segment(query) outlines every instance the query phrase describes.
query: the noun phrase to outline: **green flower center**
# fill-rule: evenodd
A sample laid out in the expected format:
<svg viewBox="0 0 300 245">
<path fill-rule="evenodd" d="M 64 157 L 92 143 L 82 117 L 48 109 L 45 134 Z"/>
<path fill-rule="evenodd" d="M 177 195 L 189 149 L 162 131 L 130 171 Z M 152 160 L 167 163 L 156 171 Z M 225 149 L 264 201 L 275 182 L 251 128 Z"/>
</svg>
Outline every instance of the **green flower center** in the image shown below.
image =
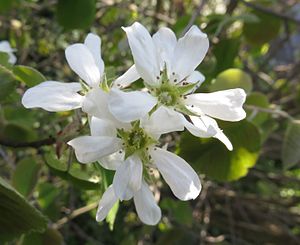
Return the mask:
<svg viewBox="0 0 300 245">
<path fill-rule="evenodd" d="M 154 96 L 156 96 L 157 97 L 160 104 L 168 106 L 174 106 L 178 103 L 180 98 L 180 94 L 176 86 L 177 85 L 172 84 L 167 81 L 168 82 L 162 82 L 161 86 L 158 88 L 154 89 Z"/>
<path fill-rule="evenodd" d="M 149 162 L 148 149 L 149 146 L 157 143 L 157 141 L 147 134 L 139 125 L 139 121 L 133 122 L 133 126 L 131 130 L 127 131 L 123 129 L 119 129 L 118 132 L 118 136 L 122 139 L 123 143 L 123 148 L 125 152 L 125 158 L 126 158 L 134 154 L 138 154 L 138 155 L 142 160 L 145 163 Z"/>
</svg>

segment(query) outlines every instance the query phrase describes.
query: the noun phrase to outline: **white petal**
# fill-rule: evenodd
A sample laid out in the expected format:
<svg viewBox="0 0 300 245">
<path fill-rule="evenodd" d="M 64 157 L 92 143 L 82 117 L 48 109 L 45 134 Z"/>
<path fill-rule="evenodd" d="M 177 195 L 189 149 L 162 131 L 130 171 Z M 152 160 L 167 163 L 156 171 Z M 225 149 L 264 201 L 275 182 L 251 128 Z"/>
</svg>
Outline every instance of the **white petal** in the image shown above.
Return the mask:
<svg viewBox="0 0 300 245">
<path fill-rule="evenodd" d="M 91 134 L 93 136 L 104 136 L 117 137 L 117 132 L 116 128 L 113 123 L 107 120 L 99 119 L 101 118 L 92 117 L 91 120 L 90 124 Z"/>
<path fill-rule="evenodd" d="M 121 121 L 126 122 L 130 122 L 141 118 L 145 116 L 157 103 L 157 99 L 151 95 L 146 92 L 140 91 L 124 92 L 118 89 L 113 88 L 110 92 L 109 99 L 109 104 L 108 104 L 110 111 L 114 116 L 116 118 Z"/>
<path fill-rule="evenodd" d="M 116 195 L 121 201 L 124 200 L 128 200 L 132 198 L 133 194 L 141 188 L 142 176 L 143 166 L 141 161 L 139 157 L 133 155 L 129 157 L 128 157 L 123 164 L 119 165 L 114 176 L 113 182 L 114 190 L 116 194 Z"/>
<path fill-rule="evenodd" d="M 135 65 L 132 65 L 124 74 L 116 79 L 113 83 L 113 87 L 122 88 L 124 88 L 128 86 L 132 83 L 139 79 L 140 77 L 140 76 L 136 69 Z"/>
<path fill-rule="evenodd" d="M 65 83 L 53 81 L 47 81 L 39 84 L 27 90 L 24 94 L 22 98 L 22 104 L 27 108 L 42 108 L 45 110 L 53 112 L 60 111 L 66 111 L 78 108 L 80 108 L 84 97 L 76 93 L 81 90 L 81 85 L 78 83 Z"/>
<path fill-rule="evenodd" d="M 170 70 L 170 66 L 172 58 L 173 58 L 175 46 L 176 46 L 177 40 L 176 36 L 172 30 L 166 27 L 161 27 L 152 37 L 158 53 L 158 57 L 160 58 L 160 69 L 163 70 L 165 64 L 166 64 L 168 73 Z"/>
<path fill-rule="evenodd" d="M 98 67 L 94 58 L 92 54 L 88 48 L 83 44 L 74 44 L 70 46 L 65 50 L 65 52 L 66 58 L 71 69 L 83 79 L 88 85 L 92 87 L 96 87 L 99 85 L 100 81 L 100 73 Z"/>
<path fill-rule="evenodd" d="M 104 70 L 104 63 L 101 57 L 101 41 L 100 37 L 92 33 L 89 33 L 86 38 L 84 42 L 84 45 L 87 46 L 87 47 L 93 56 L 96 64 L 99 70 L 100 74 L 100 76 L 103 76 Z"/>
<path fill-rule="evenodd" d="M 200 180 L 197 174 L 189 164 L 183 159 L 176 155 L 172 153 L 159 148 L 154 148 L 150 150 L 150 154 L 153 160 L 154 164 L 155 164 L 165 180 L 170 187 L 175 196 L 181 200 L 186 200 L 195 199 L 199 194 L 201 190 L 201 185 Z"/>
<path fill-rule="evenodd" d="M 201 62 L 205 56 L 208 50 L 209 46 L 209 41 L 206 34 L 202 32 L 198 27 L 192 26 L 187 33 L 183 37 L 179 39 L 175 48 L 174 54 L 172 62 L 172 74 L 174 71 L 175 75 L 174 78 L 180 81 L 190 75 Z"/>
<path fill-rule="evenodd" d="M 198 89 L 204 81 L 205 79 L 204 75 L 198 71 L 192 71 L 194 72 L 183 81 L 189 84 L 193 84 L 197 83 L 197 85 L 190 90 L 185 93 L 186 94 L 194 93 L 194 91 Z M 179 85 L 183 85 L 182 83 Z"/>
<path fill-rule="evenodd" d="M 204 128 L 210 129 L 213 133 L 214 130 L 215 134 L 210 136 L 219 139 L 230 151 L 234 148 L 233 147 L 230 141 L 227 137 L 219 127 L 217 123 L 214 119 L 207 116 L 195 117 L 197 116 L 190 116 L 191 119 L 195 126 L 195 127 L 203 129 Z M 200 137 L 204 137 L 199 135 L 200 136 L 194 134 L 194 135 Z"/>
<path fill-rule="evenodd" d="M 160 135 L 163 134 L 175 131 L 183 131 L 184 129 L 183 121 L 184 117 L 183 115 L 175 111 L 174 110 L 164 106 L 160 106 L 156 111 L 152 113 L 150 117 L 148 116 L 142 120 L 141 119 L 141 124 L 142 126 L 147 132 L 155 137 Z"/>
<path fill-rule="evenodd" d="M 15 51 L 15 50 L 11 48 L 10 43 L 7 41 L 1 41 L 0 44 L 0 52 L 4 52 L 9 53 Z"/>
<path fill-rule="evenodd" d="M 209 124 L 205 124 L 202 118 L 198 117 L 190 116 L 193 122 L 193 124 L 188 121 L 185 118 L 184 124 L 188 131 L 196 137 L 207 138 L 215 136 L 218 132 L 214 127 Z"/>
<path fill-rule="evenodd" d="M 124 163 L 124 159 L 125 155 L 124 151 L 118 151 L 112 154 L 102 158 L 98 161 L 101 165 L 103 167 L 106 169 L 112 170 L 116 170 L 118 166 Z"/>
<path fill-rule="evenodd" d="M 82 110 L 87 113 L 91 116 L 94 116 L 101 119 L 110 121 L 112 123 L 118 128 L 127 128 L 131 126 L 119 121 L 113 116 L 109 110 L 108 105 L 108 94 L 103 91 L 102 89 L 98 88 L 93 88 L 93 89 L 89 91 L 84 100 L 82 104 Z"/>
<path fill-rule="evenodd" d="M 137 213 L 142 222 L 148 225 L 155 225 L 160 221 L 161 217 L 161 211 L 159 207 L 156 203 L 154 197 L 147 184 L 143 180 L 142 185 L 140 190 L 134 194 L 134 201 Z"/>
<path fill-rule="evenodd" d="M 152 38 L 149 33 L 144 26 L 137 22 L 134 23 L 134 24 L 128 27 L 122 28 L 126 33 L 128 39 L 129 45 L 131 49 L 135 64 L 136 68 L 140 75 L 145 81 L 146 83 L 155 85 L 159 82 L 156 77 L 160 75 L 160 67 L 159 60 L 157 56 L 156 49 Z"/>
<path fill-rule="evenodd" d="M 188 95 L 185 101 L 186 105 L 192 105 L 199 108 L 203 113 L 209 116 L 219 119 L 229 121 L 240 121 L 246 117 L 246 113 L 242 107 L 244 103 L 246 98 L 246 92 L 242 89 L 238 88 L 236 89 L 231 89 L 210 93 L 199 93 Z"/>
<path fill-rule="evenodd" d="M 114 137 L 100 136 L 83 136 L 76 138 L 68 142 L 68 144 L 74 148 L 76 157 L 79 162 L 84 163 L 89 163 L 94 162 L 121 149 L 122 143 L 123 142 L 119 139 Z"/>
<path fill-rule="evenodd" d="M 1 41 L 0 44 L 0 52 L 4 52 L 8 54 L 9 58 L 8 62 L 12 64 L 15 64 L 17 60 L 16 56 L 12 53 L 17 50 L 11 48 L 10 43 L 7 41 Z"/>
<path fill-rule="evenodd" d="M 111 209 L 117 201 L 118 200 L 116 196 L 115 195 L 114 190 L 112 185 L 110 185 L 104 193 L 99 203 L 96 215 L 96 221 L 99 222 L 104 220 Z"/>
</svg>

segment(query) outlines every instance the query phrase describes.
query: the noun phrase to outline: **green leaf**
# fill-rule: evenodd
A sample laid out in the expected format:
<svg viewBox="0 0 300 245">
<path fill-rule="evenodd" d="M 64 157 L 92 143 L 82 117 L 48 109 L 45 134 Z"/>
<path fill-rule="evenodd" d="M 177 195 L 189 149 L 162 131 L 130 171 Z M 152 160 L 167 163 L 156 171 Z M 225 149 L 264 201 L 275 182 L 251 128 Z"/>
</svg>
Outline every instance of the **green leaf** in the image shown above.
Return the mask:
<svg viewBox="0 0 300 245">
<path fill-rule="evenodd" d="M 24 125 L 19 124 L 15 123 L 8 123 L 2 128 L 0 128 L 0 138 L 7 142 L 15 142 L 13 143 L 22 142 L 26 142 L 33 141 L 35 138 L 36 140 L 36 132 L 31 130 Z"/>
<path fill-rule="evenodd" d="M 0 102 L 3 101 L 14 91 L 17 84 L 14 78 L 14 76 L 13 74 L 8 67 L 5 66 L 0 64 Z"/>
<path fill-rule="evenodd" d="M 95 0 L 59 0 L 57 6 L 57 17 L 58 21 L 64 28 L 69 29 L 85 29 L 89 27 L 92 23 L 95 17 L 96 8 L 96 4 Z"/>
<path fill-rule="evenodd" d="M 254 106 L 262 108 L 268 108 L 269 106 L 269 102 L 267 96 L 259 92 L 254 92 L 250 94 L 247 97 L 245 104 Z M 246 109 L 247 115 L 248 120 L 249 120 L 257 126 L 259 126 L 264 123 L 264 122 L 270 118 L 270 114 L 265 112 L 261 112 L 253 110 Z"/>
<path fill-rule="evenodd" d="M 300 121 L 298 120 L 293 120 L 295 121 L 290 121 L 286 130 L 284 139 L 283 143 L 282 154 L 282 159 L 284 168 L 286 169 L 290 168 L 294 166 L 298 163 L 300 162 Z"/>
<path fill-rule="evenodd" d="M 219 141 L 213 138 L 209 139 L 198 138 L 186 133 L 183 134 L 179 147 L 179 154 L 187 161 L 200 173 L 205 174 L 211 178 L 220 181 L 231 181 L 236 180 L 246 175 L 248 171 L 248 169 L 254 166 L 258 157 L 260 148 L 260 135 L 258 129 L 252 124 L 246 120 L 236 123 L 224 123 L 226 122 L 218 123 L 233 144 L 233 151 L 228 151 L 226 147 Z"/>
<path fill-rule="evenodd" d="M 88 165 L 83 165 L 77 162 L 72 162 L 69 169 L 68 170 L 67 161 L 68 161 L 64 156 L 59 160 L 55 157 L 54 153 L 50 153 L 45 155 L 46 164 L 54 174 L 60 177 L 65 180 L 70 181 L 75 185 L 78 187 L 85 189 L 98 189 L 99 187 L 100 180 L 100 176 L 98 175 L 96 170 L 92 164 Z"/>
<path fill-rule="evenodd" d="M 0 50 L 0 67 L 2 66 L 8 69 L 11 69 L 12 65 L 12 64 L 9 63 L 9 57 L 8 53 L 4 52 L 1 52 Z"/>
<path fill-rule="evenodd" d="M 0 13 L 1 13 L 11 10 L 14 5 L 16 1 L 14 0 L 1 0 L 0 3 Z"/>
<path fill-rule="evenodd" d="M 32 206 L 12 187 L 0 177 L 0 235 L 0 242 L 8 241 L 19 236 L 24 233 L 33 232 L 42 232 L 46 229 L 47 225 L 47 220 L 42 214 L 42 213 Z"/>
<path fill-rule="evenodd" d="M 252 90 L 253 85 L 252 84 L 252 80 L 250 76 L 245 72 L 239 69 L 233 68 L 224 71 L 217 76 L 210 86 L 210 91 L 216 91 L 228 89 L 238 88 L 242 88 L 247 92 L 245 93 L 250 93 Z"/>
<path fill-rule="evenodd" d="M 13 67 L 13 72 L 16 78 L 17 79 L 22 82 L 24 82 L 27 86 L 31 87 L 36 85 L 44 81 L 46 81 L 46 78 L 38 71 L 31 67 L 19 65 Z"/>
<path fill-rule="evenodd" d="M 182 202 L 169 198 L 165 198 L 161 201 L 160 206 L 161 208 L 166 210 L 167 211 L 171 212 L 171 214 L 176 221 L 177 222 L 180 224 L 191 225 L 193 221 L 192 209 L 189 203 L 187 202 Z"/>
<path fill-rule="evenodd" d="M 23 159 L 17 163 L 17 166 L 13 174 L 12 179 L 12 183 L 16 190 L 24 196 L 28 196 L 31 193 L 37 182 L 38 174 L 40 167 L 33 158 L 25 158 Z"/>
<path fill-rule="evenodd" d="M 111 209 L 108 214 L 106 218 L 106 222 L 109 224 L 109 228 L 112 232 L 114 225 L 114 224 L 116 217 L 119 207 L 119 201 L 117 201 Z"/>
<path fill-rule="evenodd" d="M 23 240 L 20 245 L 63 245 L 64 243 L 63 237 L 61 233 L 57 230 L 50 228 L 49 228 L 43 233 L 34 233 L 27 235 L 23 238 Z"/>
<path fill-rule="evenodd" d="M 281 22 L 280 18 L 276 17 L 273 15 L 254 10 L 250 13 L 255 15 L 259 20 L 256 22 L 248 22 L 244 23 L 243 29 L 243 33 L 245 37 L 248 42 L 254 45 L 261 45 L 268 42 L 277 37 L 280 30 Z"/>
<path fill-rule="evenodd" d="M 234 66 L 234 61 L 238 55 L 240 44 L 240 38 L 230 38 L 226 39 L 223 39 L 215 45 L 212 51 L 214 55 L 216 58 L 217 63 L 215 69 L 215 73 L 217 74 L 225 70 Z"/>
</svg>

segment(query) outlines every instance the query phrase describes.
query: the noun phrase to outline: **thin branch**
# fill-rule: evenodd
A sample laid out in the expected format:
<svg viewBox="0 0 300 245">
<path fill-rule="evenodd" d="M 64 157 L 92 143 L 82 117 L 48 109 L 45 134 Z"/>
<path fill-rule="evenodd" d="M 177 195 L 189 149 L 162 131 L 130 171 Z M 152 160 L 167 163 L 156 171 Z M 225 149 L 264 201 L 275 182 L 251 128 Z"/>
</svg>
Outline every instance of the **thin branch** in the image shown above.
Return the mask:
<svg viewBox="0 0 300 245">
<path fill-rule="evenodd" d="M 200 15 L 201 10 L 202 10 L 206 3 L 206 0 L 202 0 L 197 8 L 192 15 L 187 25 L 183 31 L 182 34 L 183 35 L 187 32 L 194 23 L 199 15 Z"/>
<path fill-rule="evenodd" d="M 68 216 L 62 218 L 52 225 L 52 226 L 54 229 L 58 229 L 62 228 L 63 225 L 73 219 L 77 217 L 94 209 L 98 206 L 98 203 L 96 202 L 94 203 L 93 203 L 75 210 L 71 212 Z"/>
<path fill-rule="evenodd" d="M 251 2 L 248 2 L 244 0 L 239 0 L 240 2 L 249 7 L 256 10 L 281 18 L 285 20 L 293 22 L 297 24 L 300 24 L 300 20 L 292 17 L 292 16 L 282 13 L 277 12 L 263 6 L 255 4 Z"/>
<path fill-rule="evenodd" d="M 56 141 L 56 139 L 52 137 L 49 137 L 49 138 L 41 140 L 29 142 L 17 142 L 7 141 L 4 139 L 0 139 L 0 145 L 8 147 L 19 148 L 26 147 L 39 148 L 46 145 L 51 145 L 55 143 Z"/>
<path fill-rule="evenodd" d="M 255 111 L 265 112 L 270 114 L 274 114 L 282 117 L 285 118 L 292 120 L 294 120 L 294 118 L 286 112 L 278 109 L 272 109 L 260 107 L 255 106 L 251 105 L 245 105 L 245 108 L 248 109 Z"/>
</svg>

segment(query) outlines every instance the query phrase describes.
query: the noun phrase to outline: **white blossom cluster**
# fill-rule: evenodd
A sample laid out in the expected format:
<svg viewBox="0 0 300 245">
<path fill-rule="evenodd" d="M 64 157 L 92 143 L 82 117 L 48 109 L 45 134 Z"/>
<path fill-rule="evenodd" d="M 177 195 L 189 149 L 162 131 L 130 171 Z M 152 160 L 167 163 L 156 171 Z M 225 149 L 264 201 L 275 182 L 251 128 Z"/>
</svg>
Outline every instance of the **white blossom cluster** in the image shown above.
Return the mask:
<svg viewBox="0 0 300 245">
<path fill-rule="evenodd" d="M 88 34 L 84 42 L 71 45 L 65 51 L 66 58 L 71 69 L 81 78 L 81 82 L 64 83 L 56 81 L 47 81 L 27 90 L 22 99 L 23 105 L 27 108 L 42 108 L 48 111 L 65 111 L 80 108 L 88 115 L 90 127 L 90 135 L 81 136 L 68 142 L 70 146 L 74 148 L 78 161 L 84 164 L 95 162 L 99 162 L 103 168 L 115 171 L 113 182 L 104 193 L 99 203 L 96 219 L 102 221 L 116 202 L 133 198 L 137 213 L 141 221 L 149 225 L 156 225 L 161 220 L 161 211 L 149 187 L 154 184 L 148 169 L 156 168 L 170 187 L 174 195 L 181 200 L 195 199 L 201 191 L 201 183 L 198 175 L 186 161 L 175 154 L 159 147 L 161 135 L 175 131 L 182 131 L 186 128 L 190 133 L 198 137 L 215 137 L 225 144 L 228 149 L 232 151 L 232 144 L 219 127 L 214 118 L 229 121 L 238 121 L 244 119 L 246 114 L 242 107 L 246 96 L 244 90 L 239 88 L 209 93 L 194 93 L 204 80 L 204 76 L 200 72 L 195 70 L 202 61 L 208 51 L 209 43 L 208 37 L 197 26 L 192 26 L 182 38 L 177 39 L 172 30 L 162 27 L 152 37 L 144 26 L 137 22 L 132 25 L 123 29 L 126 33 L 134 62 L 128 71 L 108 85 L 105 73 L 105 67 L 101 55 L 101 39 L 95 34 Z M 132 83 L 141 79 L 144 85 L 142 89 L 133 89 Z"/>
</svg>

